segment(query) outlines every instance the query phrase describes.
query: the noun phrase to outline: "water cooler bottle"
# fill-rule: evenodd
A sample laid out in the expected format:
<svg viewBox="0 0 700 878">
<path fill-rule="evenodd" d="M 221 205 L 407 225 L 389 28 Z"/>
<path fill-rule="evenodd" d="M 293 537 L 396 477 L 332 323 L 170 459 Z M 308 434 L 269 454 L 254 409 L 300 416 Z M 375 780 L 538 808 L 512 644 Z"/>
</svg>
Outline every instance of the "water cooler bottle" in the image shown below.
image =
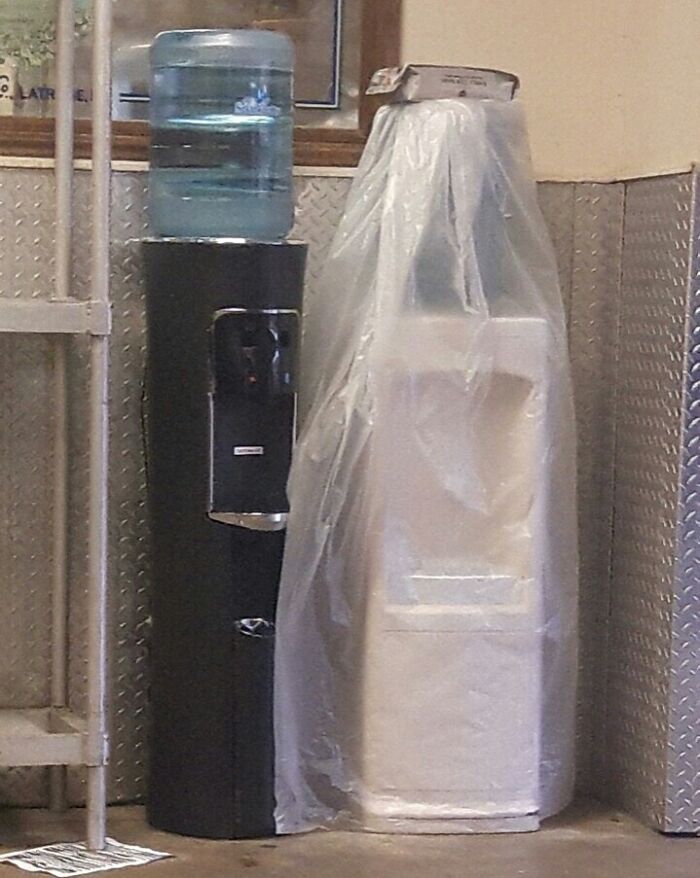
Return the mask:
<svg viewBox="0 0 700 878">
<path fill-rule="evenodd" d="M 153 239 L 144 244 L 148 309 L 148 364 L 146 404 L 147 470 L 152 543 L 152 716 L 149 819 L 156 828 L 206 838 L 241 838 L 274 835 L 274 751 L 272 717 L 274 622 L 288 508 L 286 485 L 295 431 L 297 360 L 306 247 L 294 242 L 258 243 L 230 240 Z"/>
</svg>

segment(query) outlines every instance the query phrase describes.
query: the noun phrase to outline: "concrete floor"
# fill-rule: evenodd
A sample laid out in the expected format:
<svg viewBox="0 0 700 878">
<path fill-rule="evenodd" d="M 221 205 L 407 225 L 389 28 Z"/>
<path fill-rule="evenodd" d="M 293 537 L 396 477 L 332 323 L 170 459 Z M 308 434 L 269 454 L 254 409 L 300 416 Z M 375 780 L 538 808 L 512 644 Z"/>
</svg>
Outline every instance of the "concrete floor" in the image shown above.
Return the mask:
<svg viewBox="0 0 700 878">
<path fill-rule="evenodd" d="M 209 842 L 172 836 L 149 829 L 141 807 L 111 808 L 109 830 L 111 837 L 172 853 L 175 858 L 139 868 L 122 870 L 125 876 L 152 878 L 393 878 L 510 878 L 514 876 L 538 878 L 695 878 L 700 868 L 700 839 L 663 837 L 636 824 L 633 820 L 595 804 L 581 804 L 548 824 L 538 834 L 510 836 L 404 837 L 324 832 L 260 842 Z M 82 813 L 76 810 L 62 817 L 42 811 L 0 811 L 0 852 L 83 837 Z M 0 867 L 0 878 L 17 878 L 25 873 L 7 865 Z"/>
</svg>

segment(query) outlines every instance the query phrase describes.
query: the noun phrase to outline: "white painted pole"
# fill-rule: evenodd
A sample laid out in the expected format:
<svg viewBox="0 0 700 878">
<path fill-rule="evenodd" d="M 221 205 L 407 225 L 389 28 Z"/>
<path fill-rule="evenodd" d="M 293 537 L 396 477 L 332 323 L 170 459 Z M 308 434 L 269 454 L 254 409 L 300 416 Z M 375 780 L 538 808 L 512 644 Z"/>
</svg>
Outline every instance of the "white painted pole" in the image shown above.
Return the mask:
<svg viewBox="0 0 700 878">
<path fill-rule="evenodd" d="M 88 657 L 88 733 L 94 762 L 105 762 L 98 755 L 103 752 L 107 734 L 106 715 L 106 659 L 107 559 L 108 418 L 108 374 L 109 340 L 107 336 L 94 336 L 91 341 L 90 424 L 90 492 L 89 567 L 90 575 Z M 92 301 L 109 303 L 110 267 L 111 118 L 111 0 L 93 0 L 93 52 L 92 199 Z M 96 764 L 88 768 L 88 847 L 94 850 L 104 849 L 106 832 L 106 764 Z"/>
<path fill-rule="evenodd" d="M 69 594 L 67 565 L 68 452 L 66 339 L 57 335 L 54 342 L 55 420 L 54 470 L 52 618 L 52 663 L 51 690 L 52 708 L 67 707 L 68 693 L 67 667 Z M 56 151 L 55 179 L 56 185 L 56 273 L 55 298 L 61 300 L 70 299 L 72 286 L 72 233 L 73 217 L 72 202 L 74 126 L 73 100 L 74 86 L 74 0 L 56 0 L 56 37 L 57 47 L 56 70 L 56 116 L 55 129 Z M 60 765 L 50 768 L 50 807 L 60 812 L 66 808 L 66 769 Z"/>
</svg>

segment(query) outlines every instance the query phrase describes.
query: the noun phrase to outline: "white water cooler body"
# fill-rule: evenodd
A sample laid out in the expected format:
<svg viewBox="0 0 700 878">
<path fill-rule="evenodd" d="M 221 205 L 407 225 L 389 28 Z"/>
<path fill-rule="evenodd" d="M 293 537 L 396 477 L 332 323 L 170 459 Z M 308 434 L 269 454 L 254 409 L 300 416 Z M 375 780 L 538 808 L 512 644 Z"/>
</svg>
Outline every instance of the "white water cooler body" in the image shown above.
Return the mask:
<svg viewBox="0 0 700 878">
<path fill-rule="evenodd" d="M 377 831 L 452 832 L 530 830 L 538 827 L 540 772 L 540 718 L 542 714 L 542 656 L 544 628 L 541 562 L 548 550 L 544 516 L 549 479 L 542 452 L 547 438 L 547 325 L 538 319 L 493 319 L 473 324 L 489 354 L 480 360 L 483 397 L 476 406 L 462 391 L 459 368 L 475 342 L 463 318 L 424 315 L 402 320 L 395 350 L 404 353 L 388 359 L 378 383 L 381 417 L 377 417 L 370 455 L 371 495 L 377 506 L 365 577 L 369 586 L 357 761 L 362 779 L 360 805 L 362 825 Z M 412 419 L 417 410 L 408 400 L 417 393 L 430 400 L 436 417 L 426 430 Z M 436 341 L 445 356 L 435 358 Z"/>
<path fill-rule="evenodd" d="M 555 259 L 537 202 L 522 111 L 517 101 L 465 99 L 396 104 L 380 110 L 326 266 L 322 289 L 305 321 L 303 427 L 289 479 L 291 509 L 278 610 L 276 679 L 277 827 L 282 834 L 331 825 L 409 833 L 528 831 L 567 804 L 573 791 L 577 612 L 577 561 L 574 415 L 564 315 Z"/>
</svg>

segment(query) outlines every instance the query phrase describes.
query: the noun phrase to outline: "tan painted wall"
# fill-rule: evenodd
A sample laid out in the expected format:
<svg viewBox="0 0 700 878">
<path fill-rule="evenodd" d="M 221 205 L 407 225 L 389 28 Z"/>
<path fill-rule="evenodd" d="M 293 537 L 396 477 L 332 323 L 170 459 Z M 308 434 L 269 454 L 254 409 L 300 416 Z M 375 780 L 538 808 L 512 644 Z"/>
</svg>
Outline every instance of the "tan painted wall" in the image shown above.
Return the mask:
<svg viewBox="0 0 700 878">
<path fill-rule="evenodd" d="M 519 73 L 523 81 L 522 97 L 527 106 L 535 167 L 539 179 L 615 179 L 685 169 L 700 158 L 700 98 L 693 96 L 694 86 L 700 79 L 700 0 L 404 0 L 403 56 L 406 61 L 499 67 Z"/>
</svg>

